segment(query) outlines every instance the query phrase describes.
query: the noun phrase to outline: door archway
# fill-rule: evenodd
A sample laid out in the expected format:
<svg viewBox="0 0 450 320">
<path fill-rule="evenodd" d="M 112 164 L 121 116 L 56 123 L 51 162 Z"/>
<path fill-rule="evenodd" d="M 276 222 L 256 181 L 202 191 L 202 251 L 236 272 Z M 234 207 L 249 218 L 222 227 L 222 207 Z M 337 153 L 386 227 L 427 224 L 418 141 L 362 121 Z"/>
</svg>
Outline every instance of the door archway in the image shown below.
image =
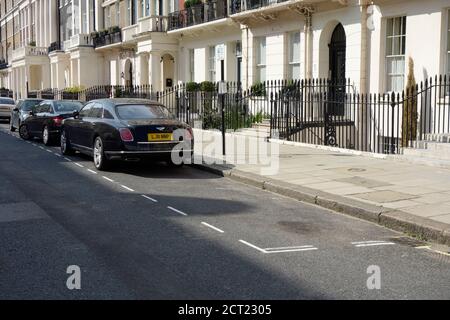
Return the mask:
<svg viewBox="0 0 450 320">
<path fill-rule="evenodd" d="M 124 78 L 125 86 L 133 86 L 133 70 L 132 63 L 130 59 L 127 59 L 125 63 L 124 70 Z"/>
<path fill-rule="evenodd" d="M 332 34 L 331 40 L 329 46 L 329 63 L 330 79 L 335 83 L 339 84 L 345 82 L 346 74 L 345 70 L 346 68 L 346 36 L 344 28 L 340 22 L 335 28 Z"/>
</svg>

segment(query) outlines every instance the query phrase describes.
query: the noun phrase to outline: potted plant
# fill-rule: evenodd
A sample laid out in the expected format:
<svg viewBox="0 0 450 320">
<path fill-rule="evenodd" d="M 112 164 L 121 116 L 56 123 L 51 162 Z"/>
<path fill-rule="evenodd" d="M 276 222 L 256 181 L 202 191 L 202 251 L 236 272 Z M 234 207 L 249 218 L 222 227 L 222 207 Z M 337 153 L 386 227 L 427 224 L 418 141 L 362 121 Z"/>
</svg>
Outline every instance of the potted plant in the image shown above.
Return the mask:
<svg viewBox="0 0 450 320">
<path fill-rule="evenodd" d="M 188 13 L 188 18 L 189 16 L 191 17 L 190 22 L 191 20 L 194 24 L 198 24 L 201 23 L 202 19 L 202 6 L 201 8 L 202 1 L 200 0 L 186 0 L 184 4 L 185 8 L 186 9 Z"/>
<path fill-rule="evenodd" d="M 72 86 L 74 87 L 69 87 L 63 90 L 62 95 L 62 99 L 65 100 L 78 100 L 79 98 L 79 93 L 81 93 L 83 89 L 81 86 Z"/>
<path fill-rule="evenodd" d="M 98 31 L 94 31 L 90 33 L 91 38 L 94 39 L 98 38 L 100 34 Z"/>
<path fill-rule="evenodd" d="M 32 47 L 36 47 L 36 42 L 34 41 L 30 41 L 28 45 Z"/>
</svg>

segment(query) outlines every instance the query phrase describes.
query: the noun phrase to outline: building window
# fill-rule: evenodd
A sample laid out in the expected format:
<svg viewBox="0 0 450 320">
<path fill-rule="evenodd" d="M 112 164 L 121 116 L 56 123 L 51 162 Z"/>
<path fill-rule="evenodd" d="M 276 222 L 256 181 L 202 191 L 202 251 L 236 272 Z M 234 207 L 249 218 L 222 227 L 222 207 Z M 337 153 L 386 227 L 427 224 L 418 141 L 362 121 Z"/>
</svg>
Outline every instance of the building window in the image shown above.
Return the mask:
<svg viewBox="0 0 450 320">
<path fill-rule="evenodd" d="M 107 6 L 105 7 L 104 8 L 104 25 L 105 29 L 109 28 L 111 25 L 111 21 L 110 8 L 111 7 Z"/>
<path fill-rule="evenodd" d="M 190 81 L 195 81 L 195 53 L 194 49 L 190 49 L 189 52 L 189 75 Z"/>
<path fill-rule="evenodd" d="M 210 81 L 216 81 L 216 48 L 215 46 L 211 46 L 209 49 L 209 75 Z"/>
<path fill-rule="evenodd" d="M 262 37 L 258 39 L 257 44 L 256 65 L 256 73 L 257 81 L 262 82 L 266 80 L 266 37 Z"/>
<path fill-rule="evenodd" d="M 289 78 L 292 79 L 300 79 L 300 32 L 295 32 L 290 34 L 289 45 Z"/>
<path fill-rule="evenodd" d="M 386 90 L 397 92 L 404 90 L 405 72 L 405 55 L 406 33 L 406 17 L 397 17 L 395 18 L 389 18 L 387 21 L 386 55 L 387 79 L 387 85 Z"/>
</svg>

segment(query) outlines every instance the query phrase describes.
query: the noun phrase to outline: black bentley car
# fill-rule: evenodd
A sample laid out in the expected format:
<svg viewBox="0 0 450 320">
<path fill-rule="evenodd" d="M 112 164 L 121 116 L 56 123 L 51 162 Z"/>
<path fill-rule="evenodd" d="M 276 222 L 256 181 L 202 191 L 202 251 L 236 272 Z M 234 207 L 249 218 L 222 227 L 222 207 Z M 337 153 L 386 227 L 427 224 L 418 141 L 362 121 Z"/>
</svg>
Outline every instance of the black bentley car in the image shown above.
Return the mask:
<svg viewBox="0 0 450 320">
<path fill-rule="evenodd" d="M 65 155 L 78 151 L 93 156 L 95 167 L 100 170 L 106 169 L 111 160 L 139 161 L 144 158 L 149 158 L 157 160 L 163 160 L 174 166 L 180 166 L 192 157 L 194 139 L 192 129 L 189 125 L 174 118 L 166 108 L 157 102 L 139 99 L 104 99 L 91 101 L 85 105 L 81 111 L 70 118 L 64 120 L 61 133 L 61 152 Z"/>
<path fill-rule="evenodd" d="M 19 131 L 20 136 L 24 139 L 27 140 L 37 137 L 42 139 L 45 145 L 50 145 L 59 140 L 61 126 L 64 119 L 72 116 L 74 112 L 78 112 L 83 107 L 82 103 L 78 101 L 60 100 L 44 100 L 33 107 L 29 112 L 29 116 L 20 124 Z"/>
</svg>

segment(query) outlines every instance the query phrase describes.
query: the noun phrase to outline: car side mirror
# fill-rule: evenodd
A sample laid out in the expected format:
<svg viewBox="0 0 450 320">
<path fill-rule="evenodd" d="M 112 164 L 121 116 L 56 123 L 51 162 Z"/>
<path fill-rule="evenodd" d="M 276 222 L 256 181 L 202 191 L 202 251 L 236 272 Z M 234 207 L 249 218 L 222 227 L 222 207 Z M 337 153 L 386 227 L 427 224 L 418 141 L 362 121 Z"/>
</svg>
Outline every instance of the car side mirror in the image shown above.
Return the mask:
<svg viewBox="0 0 450 320">
<path fill-rule="evenodd" d="M 75 118 L 79 118 L 79 111 L 74 111 L 72 114 L 73 117 Z"/>
<path fill-rule="evenodd" d="M 34 111 L 29 111 L 29 115 L 32 116 L 34 116 L 35 112 L 34 114 Z"/>
<path fill-rule="evenodd" d="M 13 110 L 13 111 L 18 112 L 19 110 L 19 108 L 18 107 L 14 107 Z"/>
</svg>

